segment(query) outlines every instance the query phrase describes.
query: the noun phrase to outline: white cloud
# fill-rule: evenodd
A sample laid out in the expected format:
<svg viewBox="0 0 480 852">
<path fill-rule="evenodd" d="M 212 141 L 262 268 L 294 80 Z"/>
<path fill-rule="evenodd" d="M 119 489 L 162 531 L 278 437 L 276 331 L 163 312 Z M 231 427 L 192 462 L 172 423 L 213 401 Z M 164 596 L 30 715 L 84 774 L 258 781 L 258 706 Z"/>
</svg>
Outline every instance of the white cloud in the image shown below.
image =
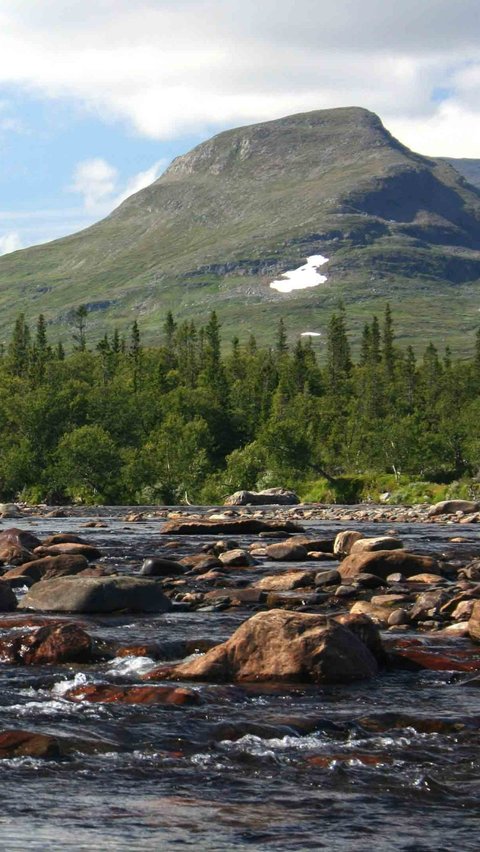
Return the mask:
<svg viewBox="0 0 480 852">
<path fill-rule="evenodd" d="M 93 158 L 78 163 L 74 171 L 72 185 L 68 188 L 73 192 L 78 193 L 83 196 L 84 205 L 87 210 L 95 210 L 99 204 L 112 195 L 115 190 L 117 182 L 118 174 L 117 170 L 102 158 Z"/>
<path fill-rule="evenodd" d="M 159 177 L 166 164 L 164 160 L 157 161 L 151 167 L 132 176 L 123 186 L 119 180 L 118 170 L 104 159 L 98 157 L 79 162 L 74 169 L 72 184 L 67 189 L 82 196 L 85 211 L 98 217 L 106 215 L 114 209 L 128 197 L 146 187 Z"/>
<path fill-rule="evenodd" d="M 0 236 L 0 255 L 4 255 L 18 250 L 22 248 L 22 242 L 19 233 L 14 231 L 10 231 Z"/>
<path fill-rule="evenodd" d="M 42 0 L 42 4 L 30 4 L 28 16 L 21 0 L 2 0 L 0 7 L 0 83 L 20 86 L 45 98 L 69 98 L 107 120 L 125 120 L 140 133 L 153 138 L 174 137 L 185 132 L 208 133 L 211 128 L 268 119 L 298 111 L 345 105 L 365 106 L 380 113 L 386 125 L 408 134 L 408 143 L 425 153 L 432 140 L 437 143 L 435 153 L 472 154 L 473 138 L 480 139 L 480 19 L 477 0 L 361 0 L 214 0 L 108 0 L 99 0 L 94 4 L 78 0 Z M 449 124 L 445 104 L 451 107 L 457 126 Z M 443 89 L 443 103 L 432 96 Z"/>
</svg>

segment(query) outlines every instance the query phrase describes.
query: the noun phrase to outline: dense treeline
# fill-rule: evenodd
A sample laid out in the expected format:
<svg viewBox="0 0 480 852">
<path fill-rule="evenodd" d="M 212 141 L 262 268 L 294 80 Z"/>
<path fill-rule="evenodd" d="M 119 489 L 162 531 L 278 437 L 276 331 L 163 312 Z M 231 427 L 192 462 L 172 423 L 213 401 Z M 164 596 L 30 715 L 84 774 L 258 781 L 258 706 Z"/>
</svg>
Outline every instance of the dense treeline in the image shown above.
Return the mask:
<svg viewBox="0 0 480 852">
<path fill-rule="evenodd" d="M 0 495 L 2 499 L 136 503 L 217 502 L 233 490 L 281 485 L 295 487 L 311 499 L 360 497 L 359 485 L 371 477 L 381 483 L 405 482 L 405 478 L 446 482 L 476 475 L 480 467 L 480 332 L 476 335 L 474 358 L 453 363 L 448 350 L 441 355 L 431 343 L 418 361 L 410 347 L 404 351 L 396 344 L 393 319 L 388 305 L 381 322 L 375 317 L 364 327 L 358 363 L 353 363 L 343 308 L 331 317 L 320 365 L 309 337 L 290 346 L 283 320 L 278 326 L 272 348 L 259 348 L 253 337 L 244 343 L 234 339 L 229 350 L 222 350 L 219 322 L 214 312 L 206 326 L 198 329 L 193 322 L 179 324 L 168 314 L 157 347 L 143 347 L 137 322 L 126 341 L 116 332 L 89 349 L 86 309 L 77 309 L 70 353 L 50 345 L 43 316 L 31 330 L 22 315 L 17 318 L 11 341 L 0 356 Z"/>
</svg>

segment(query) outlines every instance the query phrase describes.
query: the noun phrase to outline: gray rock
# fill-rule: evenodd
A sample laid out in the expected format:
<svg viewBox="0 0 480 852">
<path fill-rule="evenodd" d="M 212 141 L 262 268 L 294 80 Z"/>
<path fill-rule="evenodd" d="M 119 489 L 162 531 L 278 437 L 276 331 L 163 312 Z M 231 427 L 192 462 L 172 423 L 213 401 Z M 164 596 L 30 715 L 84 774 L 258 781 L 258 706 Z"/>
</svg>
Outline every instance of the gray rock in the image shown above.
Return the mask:
<svg viewBox="0 0 480 852">
<path fill-rule="evenodd" d="M 282 488 L 272 488 L 258 492 L 242 490 L 235 493 L 226 498 L 225 505 L 295 505 L 300 503 L 300 499 L 296 493 Z"/>
<path fill-rule="evenodd" d="M 461 500 L 446 500 L 433 505 L 428 512 L 428 517 L 434 517 L 438 515 L 449 514 L 453 514 L 457 512 L 467 513 L 480 511 L 480 503 L 471 501 Z"/>
<path fill-rule="evenodd" d="M 160 585 L 154 580 L 132 577 L 118 577 L 82 578 L 75 576 L 42 581 L 35 584 L 21 601 L 20 608 L 29 610 L 59 612 L 114 612 L 120 610 L 139 612 L 165 612 L 171 609 L 171 602 L 162 592 Z"/>
</svg>

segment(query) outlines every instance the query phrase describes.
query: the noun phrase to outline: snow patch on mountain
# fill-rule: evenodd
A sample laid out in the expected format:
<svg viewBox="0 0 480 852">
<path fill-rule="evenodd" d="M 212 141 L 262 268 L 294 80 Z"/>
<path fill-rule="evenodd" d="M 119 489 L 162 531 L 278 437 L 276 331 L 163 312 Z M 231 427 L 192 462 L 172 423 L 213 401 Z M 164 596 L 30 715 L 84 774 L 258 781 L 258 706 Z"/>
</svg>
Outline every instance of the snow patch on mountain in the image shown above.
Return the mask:
<svg viewBox="0 0 480 852">
<path fill-rule="evenodd" d="M 280 279 L 277 279 L 270 283 L 270 287 L 282 293 L 289 293 L 295 290 L 300 290 L 316 286 L 327 281 L 327 276 L 323 275 L 318 272 L 318 268 L 328 262 L 329 259 L 321 255 L 314 255 L 307 258 L 307 263 L 294 270 L 290 270 L 283 273 Z"/>
</svg>

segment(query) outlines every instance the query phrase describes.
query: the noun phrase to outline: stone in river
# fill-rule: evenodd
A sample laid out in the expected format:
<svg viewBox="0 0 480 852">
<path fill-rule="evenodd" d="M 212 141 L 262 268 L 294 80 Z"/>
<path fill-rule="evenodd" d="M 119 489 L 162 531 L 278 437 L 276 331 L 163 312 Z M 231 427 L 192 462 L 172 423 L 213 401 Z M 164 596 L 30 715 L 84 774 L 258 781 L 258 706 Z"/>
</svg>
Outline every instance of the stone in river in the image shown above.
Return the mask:
<svg viewBox="0 0 480 852">
<path fill-rule="evenodd" d="M 432 506 L 428 511 L 427 516 L 432 517 L 445 514 L 454 514 L 457 512 L 466 513 L 475 512 L 480 509 L 480 503 L 471 501 L 461 500 L 445 500 L 447 501 L 442 501 Z"/>
<path fill-rule="evenodd" d="M 91 659 L 92 649 L 92 643 L 88 634 L 80 627 L 74 623 L 64 624 L 53 624 L 26 631 L 17 631 L 13 634 L 0 639 L 0 661 L 20 665 L 39 665 L 54 664 L 64 662 L 87 662 Z"/>
<path fill-rule="evenodd" d="M 304 561 L 308 559 L 308 550 L 302 545 L 295 543 L 294 540 L 288 540 L 286 541 L 266 546 L 266 553 L 269 558 L 278 561 Z"/>
<path fill-rule="evenodd" d="M 4 582 L 2 578 L 0 581 L 0 611 L 3 612 L 14 611 L 17 607 L 17 599 L 14 593 L 10 587 L 8 583 Z"/>
<path fill-rule="evenodd" d="M 401 549 L 403 548 L 403 544 L 400 539 L 389 536 L 379 536 L 381 537 L 359 539 L 354 542 L 350 550 L 350 554 L 365 552 L 372 552 L 377 551 Z"/>
<path fill-rule="evenodd" d="M 44 556 L 69 555 L 83 555 L 88 561 L 92 561 L 101 558 L 102 554 L 100 550 L 92 545 L 66 542 L 45 546 L 36 547 L 34 553 L 40 557 Z"/>
<path fill-rule="evenodd" d="M 113 612 L 121 610 L 132 612 L 165 612 L 171 609 L 171 602 L 162 592 L 160 584 L 155 580 L 133 577 L 111 577 L 99 578 L 64 577 L 56 579 L 43 580 L 32 587 L 22 600 L 20 608 L 38 611 L 67 612 Z"/>
<path fill-rule="evenodd" d="M 48 759 L 57 759 L 62 756 L 62 750 L 59 740 L 54 736 L 32 731 L 18 730 L 5 730 L 0 732 L 0 759 L 22 757 L 26 757 Z"/>
<path fill-rule="evenodd" d="M 32 533 L 28 531 L 12 527 L 0 532 L 0 543 L 14 544 L 32 552 L 37 547 L 41 545 L 41 541 Z"/>
<path fill-rule="evenodd" d="M 313 586 L 315 582 L 315 574 L 310 571 L 300 571 L 285 571 L 275 574 L 266 576 L 257 581 L 253 584 L 255 589 L 266 591 L 288 591 L 307 586 Z"/>
<path fill-rule="evenodd" d="M 474 603 L 470 617 L 468 621 L 468 629 L 469 635 L 472 640 L 476 642 L 480 642 L 480 599 Z"/>
<path fill-rule="evenodd" d="M 112 703 L 136 705 L 152 705 L 156 704 L 179 705 L 186 705 L 199 704 L 201 700 L 199 694 L 195 691 L 180 687 L 130 686 L 121 686 L 106 684 L 90 684 L 69 690 L 64 696 L 67 700 L 76 701 L 84 701 L 96 703 Z"/>
<path fill-rule="evenodd" d="M 217 646 L 198 659 L 179 665 L 170 671 L 170 677 L 177 679 L 188 679 L 214 681 L 254 681 L 330 683 L 346 683 L 373 677 L 378 671 L 377 662 L 367 646 L 349 629 L 320 615 L 274 609 L 256 614 L 241 625 L 226 643 Z"/>
<path fill-rule="evenodd" d="M 145 576 L 163 576 L 168 577 L 178 575 L 185 573 L 186 569 L 183 565 L 176 561 L 167 559 L 160 557 L 152 557 L 145 559 L 140 570 L 139 574 Z"/>
<path fill-rule="evenodd" d="M 282 488 L 272 488 L 258 492 L 242 490 L 236 492 L 225 499 L 224 505 L 238 505 L 242 506 L 249 505 L 295 505 L 300 503 L 300 499 L 295 492 Z"/>
<path fill-rule="evenodd" d="M 265 531 L 284 531 L 293 533 L 305 531 L 300 525 L 290 521 L 270 521 L 253 518 L 240 518 L 238 519 L 206 520 L 170 521 L 165 523 L 161 531 L 162 534 L 197 535 L 228 534 L 255 534 Z"/>
<path fill-rule="evenodd" d="M 89 542 L 77 535 L 72 533 L 58 533 L 50 536 L 43 540 L 40 544 L 47 547 L 53 545 L 67 543 L 72 543 L 89 545 Z"/>
<path fill-rule="evenodd" d="M 425 571 L 429 572 L 438 569 L 438 564 L 432 557 L 414 554 L 402 549 L 398 550 L 379 551 L 368 553 L 349 554 L 337 568 L 343 579 L 354 577 L 360 573 L 371 573 L 384 579 L 390 574 L 398 571 L 406 577 Z"/>
<path fill-rule="evenodd" d="M 345 530 L 339 533 L 338 533 L 334 541 L 333 553 L 341 557 L 347 556 L 350 552 L 355 542 L 364 538 L 364 536 L 361 532 L 354 530 Z"/>
<path fill-rule="evenodd" d="M 5 565 L 21 565 L 33 559 L 34 558 L 31 552 L 20 545 L 7 542 L 0 542 L 0 564 Z"/>
<path fill-rule="evenodd" d="M 32 584 L 39 581 L 77 574 L 88 568 L 88 561 L 83 555 L 74 555 L 64 554 L 55 556 L 48 556 L 30 561 L 10 570 L 3 575 L 4 580 L 8 582 L 24 578 Z"/>
<path fill-rule="evenodd" d="M 255 559 L 246 551 L 237 547 L 236 549 L 229 550 L 219 554 L 219 560 L 224 566 L 233 567 L 251 566 L 256 564 Z"/>
</svg>

